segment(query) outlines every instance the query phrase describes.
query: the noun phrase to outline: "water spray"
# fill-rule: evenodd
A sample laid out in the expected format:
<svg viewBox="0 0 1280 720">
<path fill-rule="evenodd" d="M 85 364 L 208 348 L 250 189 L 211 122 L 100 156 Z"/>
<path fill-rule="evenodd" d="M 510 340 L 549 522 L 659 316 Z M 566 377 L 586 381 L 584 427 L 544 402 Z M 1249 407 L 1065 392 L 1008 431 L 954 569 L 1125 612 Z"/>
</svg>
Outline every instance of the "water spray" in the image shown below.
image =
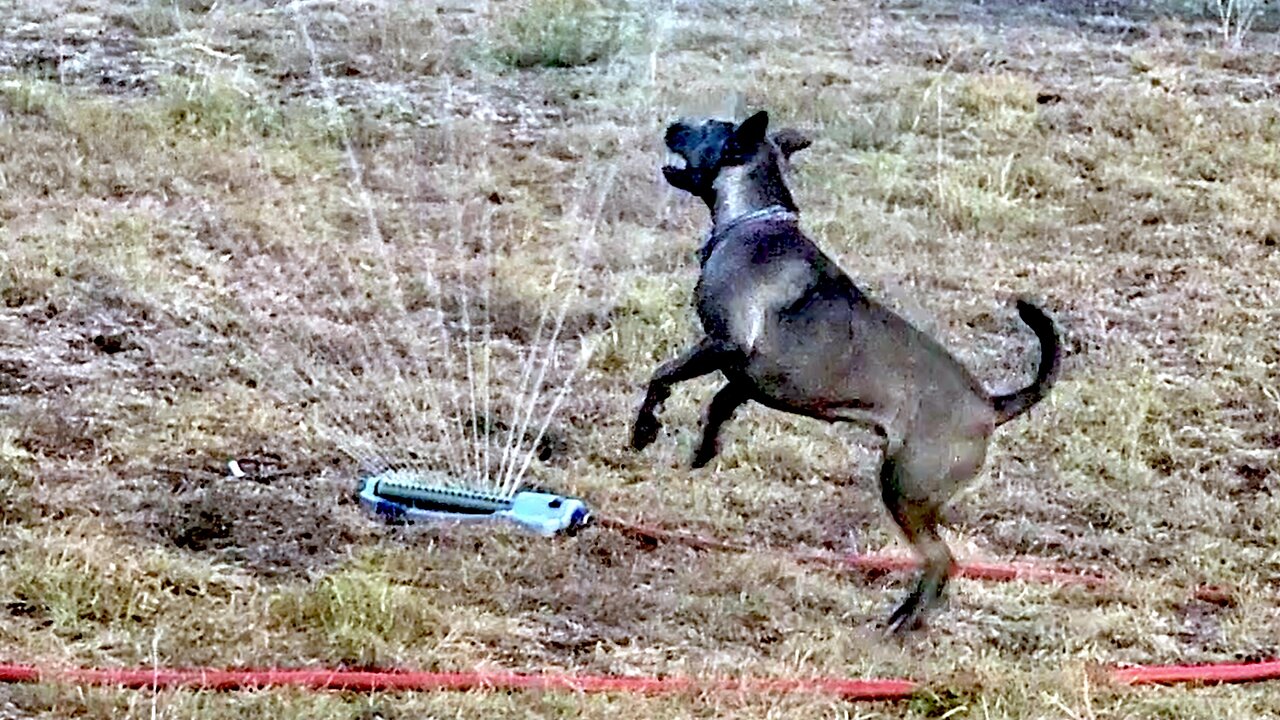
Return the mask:
<svg viewBox="0 0 1280 720">
<path fill-rule="evenodd" d="M 363 241 L 387 287 L 380 294 L 394 318 L 390 326 L 361 323 L 355 351 L 363 350 L 358 369 L 296 367 L 305 383 L 335 401 L 317 403 L 315 428 L 366 471 L 357 476 L 356 498 L 368 512 L 397 523 L 510 523 L 544 536 L 575 532 L 589 522 L 591 514 L 581 499 L 524 488 L 539 446 L 577 375 L 589 362 L 592 346 L 583 340 L 576 363 L 565 356 L 565 320 L 584 265 L 581 258 L 593 239 L 605 197 L 617 170 L 611 168 L 602 182 L 591 183 L 602 192 L 579 237 L 578 265 L 570 270 L 557 263 L 528 349 L 518 369 L 500 373 L 491 315 L 494 248 L 491 211 L 479 218 L 479 256 L 485 263 L 482 279 L 473 268 L 461 281 L 469 287 L 457 293 L 445 288 L 431 261 L 417 267 L 435 310 L 414 341 L 435 341 L 446 350 L 442 363 L 424 360 L 431 353 L 407 350 L 385 337 L 410 323 L 422 326 L 423 318 L 409 311 L 394 258 L 398 256 L 379 226 L 378 214 L 331 82 L 324 70 L 304 12 L 310 0 L 293 0 L 288 7 L 330 121 L 341 141 L 354 202 L 364 211 Z M 474 252 L 465 234 L 467 206 L 458 206 L 452 251 L 457 258 L 469 258 Z M 374 393 L 389 410 L 373 424 L 356 409 Z M 513 396 L 494 392 L 494 377 L 519 377 Z M 459 316 L 451 319 L 444 309 L 446 295 L 458 302 Z M 363 277 L 347 259 L 347 279 Z M 480 302 L 474 307 L 469 289 L 477 291 Z"/>
</svg>

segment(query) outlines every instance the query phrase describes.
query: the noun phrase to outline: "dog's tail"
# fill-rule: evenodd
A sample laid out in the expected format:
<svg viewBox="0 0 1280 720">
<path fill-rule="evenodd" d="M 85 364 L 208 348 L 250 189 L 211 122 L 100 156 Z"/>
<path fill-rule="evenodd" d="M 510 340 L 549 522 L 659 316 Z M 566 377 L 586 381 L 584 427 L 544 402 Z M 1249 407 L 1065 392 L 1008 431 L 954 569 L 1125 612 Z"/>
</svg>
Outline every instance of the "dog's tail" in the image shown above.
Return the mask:
<svg viewBox="0 0 1280 720">
<path fill-rule="evenodd" d="M 1039 308 L 1027 301 L 1017 300 L 1017 308 L 1021 319 L 1036 333 L 1040 346 L 1040 358 L 1037 376 L 1031 385 L 1012 393 L 992 397 L 992 404 L 997 414 L 996 425 L 1003 424 L 1025 412 L 1044 397 L 1057 377 L 1061 354 L 1058 334 L 1053 321 Z"/>
</svg>

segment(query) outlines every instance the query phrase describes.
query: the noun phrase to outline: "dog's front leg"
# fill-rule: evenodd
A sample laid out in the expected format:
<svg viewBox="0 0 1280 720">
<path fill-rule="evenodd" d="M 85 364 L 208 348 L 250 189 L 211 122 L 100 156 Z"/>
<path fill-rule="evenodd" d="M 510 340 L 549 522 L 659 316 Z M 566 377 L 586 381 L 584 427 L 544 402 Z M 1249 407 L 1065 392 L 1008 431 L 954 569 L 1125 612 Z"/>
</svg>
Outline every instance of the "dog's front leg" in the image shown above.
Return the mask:
<svg viewBox="0 0 1280 720">
<path fill-rule="evenodd" d="M 705 336 L 698 344 L 675 359 L 662 364 L 650 379 L 645 398 L 639 410 L 632 430 L 631 445 L 635 450 L 642 450 L 655 440 L 660 426 L 655 414 L 670 393 L 670 387 L 675 384 L 720 370 L 725 364 L 732 351 L 731 345 Z"/>
<path fill-rule="evenodd" d="M 719 433 L 723 424 L 728 421 L 739 407 L 750 399 L 750 392 L 746 386 L 731 381 L 718 391 L 704 409 L 703 418 L 703 434 L 699 445 L 693 457 L 691 464 L 693 468 L 702 468 L 720 452 Z"/>
</svg>

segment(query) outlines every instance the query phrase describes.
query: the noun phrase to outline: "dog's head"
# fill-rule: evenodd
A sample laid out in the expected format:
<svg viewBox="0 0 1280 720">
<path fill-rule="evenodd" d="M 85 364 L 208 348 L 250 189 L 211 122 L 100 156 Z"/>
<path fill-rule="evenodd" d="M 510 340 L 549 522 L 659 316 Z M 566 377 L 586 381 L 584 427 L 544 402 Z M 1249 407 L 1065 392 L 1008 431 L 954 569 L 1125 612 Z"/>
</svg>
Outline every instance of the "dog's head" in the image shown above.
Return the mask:
<svg viewBox="0 0 1280 720">
<path fill-rule="evenodd" d="M 787 128 L 769 135 L 767 111 L 760 111 L 739 124 L 712 119 L 699 122 L 677 121 L 667 128 L 665 136 L 666 147 L 684 161 L 684 166 L 668 165 L 663 168 L 664 177 L 673 186 L 702 198 L 710 205 L 714 202 L 714 182 L 723 169 L 757 163 L 765 163 L 785 169 L 792 154 L 809 146 L 812 140 L 799 131 Z"/>
</svg>

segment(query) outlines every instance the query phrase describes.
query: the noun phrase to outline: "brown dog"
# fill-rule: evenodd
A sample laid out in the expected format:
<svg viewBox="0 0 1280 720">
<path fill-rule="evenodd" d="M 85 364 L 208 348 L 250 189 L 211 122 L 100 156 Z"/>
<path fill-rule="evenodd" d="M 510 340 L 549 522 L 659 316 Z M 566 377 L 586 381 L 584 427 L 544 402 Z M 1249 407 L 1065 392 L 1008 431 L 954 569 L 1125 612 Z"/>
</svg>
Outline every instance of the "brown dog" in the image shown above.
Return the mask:
<svg viewBox="0 0 1280 720">
<path fill-rule="evenodd" d="M 672 124 L 666 131 L 666 146 L 686 161 L 684 167 L 666 166 L 663 173 L 670 184 L 704 199 L 711 211 L 713 228 L 700 252 L 701 273 L 694 297 L 706 336 L 682 356 L 662 365 L 652 377 L 633 427 L 632 446 L 641 450 L 655 440 L 660 426 L 654 415 L 674 384 L 719 370 L 728 380 L 705 408 L 703 436 L 693 458 L 694 467 L 702 467 L 718 453 L 718 432 L 739 406 L 751 400 L 779 410 L 830 421 L 854 421 L 870 424 L 886 441 L 879 483 L 886 507 L 923 560 L 923 571 L 915 589 L 889 618 L 889 630 L 899 631 L 917 626 L 928 609 L 940 600 L 954 562 L 939 532 L 942 508 L 958 489 L 980 471 L 993 429 L 1023 413 L 1043 397 L 1056 376 L 1060 348 L 1053 322 L 1032 303 L 1018 301 L 1019 315 L 1038 337 L 1042 352 L 1036 380 L 1020 391 L 993 396 L 937 342 L 862 293 L 850 278 L 800 230 L 796 205 L 782 175 L 790 155 L 810 143 L 794 130 L 767 135 L 768 115 L 761 111 L 739 125 L 717 120 Z"/>
</svg>

